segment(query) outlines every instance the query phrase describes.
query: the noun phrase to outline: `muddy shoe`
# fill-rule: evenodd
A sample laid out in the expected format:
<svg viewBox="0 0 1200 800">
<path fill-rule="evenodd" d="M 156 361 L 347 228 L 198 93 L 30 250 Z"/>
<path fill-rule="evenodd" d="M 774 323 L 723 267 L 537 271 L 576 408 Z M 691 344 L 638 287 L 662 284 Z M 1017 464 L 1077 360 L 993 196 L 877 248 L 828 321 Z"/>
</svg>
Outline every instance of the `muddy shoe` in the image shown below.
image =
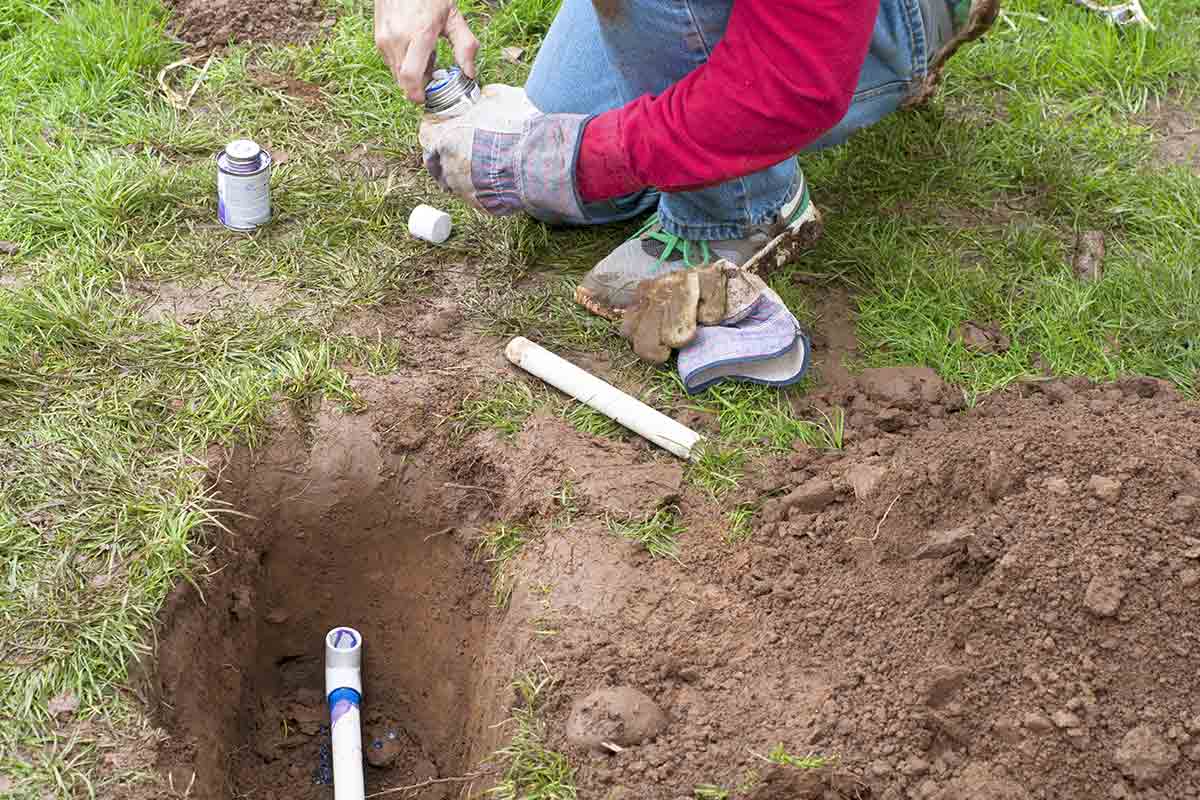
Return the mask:
<svg viewBox="0 0 1200 800">
<path fill-rule="evenodd" d="M 712 241 L 691 241 L 665 232 L 656 214 L 638 233 L 615 250 L 586 275 L 576 290 L 575 300 L 595 314 L 610 319 L 619 319 L 633 303 L 640 283 L 686 269 L 700 267 L 723 259 L 752 270 L 768 260 L 774 267 L 784 264 L 801 250 L 816 241 L 821 232 L 820 214 L 811 201 L 806 181 L 800 173 L 800 186 L 794 196 L 786 202 L 774 220 L 754 227 L 750 235 L 743 239 Z"/>
<path fill-rule="evenodd" d="M 934 54 L 930 60 L 926 77 L 903 103 L 902 108 L 911 108 L 925 104 L 934 96 L 941 79 L 941 75 L 946 63 L 965 43 L 978 39 L 988 31 L 998 17 L 1000 9 L 1000 0 L 921 0 L 922 12 L 930 32 L 930 48 Z"/>
</svg>

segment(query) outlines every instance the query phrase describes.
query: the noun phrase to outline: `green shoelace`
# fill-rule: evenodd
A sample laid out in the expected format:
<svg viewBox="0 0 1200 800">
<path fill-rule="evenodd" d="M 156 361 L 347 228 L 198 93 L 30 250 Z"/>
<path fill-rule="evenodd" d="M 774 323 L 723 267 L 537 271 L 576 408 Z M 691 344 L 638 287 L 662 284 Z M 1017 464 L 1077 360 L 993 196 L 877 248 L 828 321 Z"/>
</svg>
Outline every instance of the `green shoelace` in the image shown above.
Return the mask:
<svg viewBox="0 0 1200 800">
<path fill-rule="evenodd" d="M 707 242 L 702 241 L 698 242 L 688 240 L 667 232 L 661 228 L 658 215 L 654 214 L 647 222 L 632 238 L 636 240 L 647 239 L 652 239 L 664 245 L 663 252 L 656 258 L 656 267 L 661 267 L 675 251 L 680 254 L 686 267 L 690 268 L 700 266 L 709 263 L 713 260 L 712 252 Z M 699 248 L 702 260 L 696 262 L 692 258 L 693 248 Z"/>
</svg>

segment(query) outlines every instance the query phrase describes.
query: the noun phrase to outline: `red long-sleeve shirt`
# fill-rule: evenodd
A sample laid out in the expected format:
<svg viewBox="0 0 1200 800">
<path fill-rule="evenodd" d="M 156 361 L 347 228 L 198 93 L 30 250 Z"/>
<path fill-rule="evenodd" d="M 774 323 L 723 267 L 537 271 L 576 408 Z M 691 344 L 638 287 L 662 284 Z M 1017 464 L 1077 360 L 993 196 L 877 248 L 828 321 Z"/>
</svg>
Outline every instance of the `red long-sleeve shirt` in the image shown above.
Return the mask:
<svg viewBox="0 0 1200 800">
<path fill-rule="evenodd" d="M 856 88 L 878 12 L 879 0 L 735 0 L 724 36 L 706 63 L 657 96 L 647 95 L 593 119 L 584 131 L 576 172 L 580 193 L 586 202 L 607 199 L 649 187 L 668 192 L 694 190 L 755 172 L 789 158 L 835 126 L 844 117 Z"/>
</svg>

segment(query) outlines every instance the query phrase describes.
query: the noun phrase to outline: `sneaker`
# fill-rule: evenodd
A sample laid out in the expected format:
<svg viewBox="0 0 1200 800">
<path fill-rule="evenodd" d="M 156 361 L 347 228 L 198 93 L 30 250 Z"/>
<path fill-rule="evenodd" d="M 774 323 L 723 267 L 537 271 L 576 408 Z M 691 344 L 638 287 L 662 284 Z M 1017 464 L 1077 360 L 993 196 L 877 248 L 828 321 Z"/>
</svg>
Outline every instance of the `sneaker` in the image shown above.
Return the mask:
<svg viewBox="0 0 1200 800">
<path fill-rule="evenodd" d="M 929 62 L 926 77 L 916 89 L 904 102 L 902 108 L 912 108 L 927 103 L 936 92 L 946 62 L 966 43 L 982 37 L 991 27 L 999 16 L 1000 0 L 920 0 L 923 17 L 930 35 L 930 48 L 934 53 Z"/>
<path fill-rule="evenodd" d="M 818 239 L 822 230 L 820 213 L 811 201 L 806 182 L 801 172 L 800 186 L 794 196 L 785 203 L 773 220 L 754 227 L 749 236 L 737 240 L 693 241 L 669 233 L 663 229 L 656 213 L 641 230 L 611 253 L 585 276 L 575 292 L 575 300 L 594 314 L 610 319 L 619 319 L 634 300 L 635 290 L 641 281 L 689 268 L 701 267 L 723 258 L 752 272 L 767 260 L 773 266 L 781 266 Z"/>
</svg>

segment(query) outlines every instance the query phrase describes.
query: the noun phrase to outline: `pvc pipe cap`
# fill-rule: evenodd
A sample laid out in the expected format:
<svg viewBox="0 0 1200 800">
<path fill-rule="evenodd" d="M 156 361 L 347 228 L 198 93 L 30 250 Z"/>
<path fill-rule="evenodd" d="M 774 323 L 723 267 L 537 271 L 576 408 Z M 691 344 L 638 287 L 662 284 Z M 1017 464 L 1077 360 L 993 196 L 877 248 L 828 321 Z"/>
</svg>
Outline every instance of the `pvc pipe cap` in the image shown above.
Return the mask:
<svg viewBox="0 0 1200 800">
<path fill-rule="evenodd" d="M 446 213 L 429 205 L 422 204 L 415 207 L 411 213 L 408 221 L 409 231 L 415 237 L 436 244 L 442 244 L 449 238 L 452 225 L 450 216 Z"/>
<path fill-rule="evenodd" d="M 361 681 L 362 635 L 355 629 L 347 627 L 337 627 L 327 633 L 325 641 L 325 673 L 327 694 L 338 688 L 349 688 L 361 693 L 362 688 Z"/>
</svg>

